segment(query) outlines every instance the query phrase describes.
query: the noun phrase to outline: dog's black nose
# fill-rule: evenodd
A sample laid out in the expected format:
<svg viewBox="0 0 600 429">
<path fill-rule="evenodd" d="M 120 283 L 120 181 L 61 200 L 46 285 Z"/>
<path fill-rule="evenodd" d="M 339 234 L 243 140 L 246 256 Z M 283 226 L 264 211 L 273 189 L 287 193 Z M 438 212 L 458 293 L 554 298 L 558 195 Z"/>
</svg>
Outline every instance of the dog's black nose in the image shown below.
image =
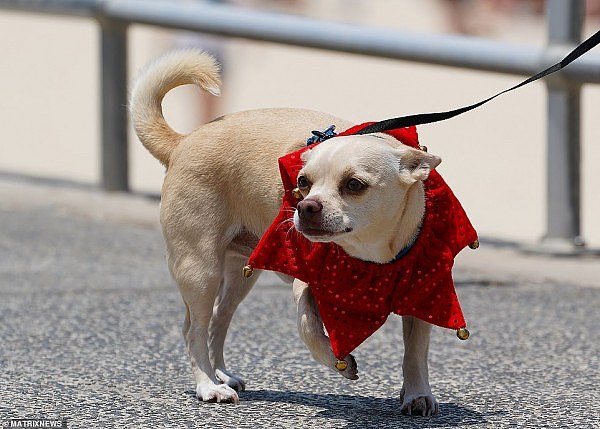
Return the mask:
<svg viewBox="0 0 600 429">
<path fill-rule="evenodd" d="M 317 215 L 321 213 L 323 206 L 320 202 L 315 200 L 309 199 L 304 199 L 297 204 L 297 208 L 300 219 L 305 220 L 313 220 Z"/>
</svg>

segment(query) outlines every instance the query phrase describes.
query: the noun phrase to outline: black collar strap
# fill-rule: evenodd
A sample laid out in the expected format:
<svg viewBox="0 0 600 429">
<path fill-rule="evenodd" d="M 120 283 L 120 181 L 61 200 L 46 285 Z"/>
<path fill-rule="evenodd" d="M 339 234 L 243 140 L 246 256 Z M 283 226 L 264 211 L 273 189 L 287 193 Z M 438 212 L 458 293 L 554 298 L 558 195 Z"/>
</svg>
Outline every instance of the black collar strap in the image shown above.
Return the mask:
<svg viewBox="0 0 600 429">
<path fill-rule="evenodd" d="M 467 112 L 476 108 L 507 92 L 514 90 L 558 71 L 562 69 L 578 58 L 586 53 L 600 43 L 600 30 L 579 45 L 560 62 L 548 68 L 516 85 L 484 100 L 471 105 L 444 112 L 426 113 L 411 115 L 389 119 L 374 123 L 359 130 L 355 134 L 364 134 L 382 132 L 390 130 L 430 123 L 446 120 Z"/>
<path fill-rule="evenodd" d="M 410 251 L 417 240 L 419 236 L 421 230 L 421 226 L 419 226 L 419 227 L 413 238 L 411 240 L 404 248 L 400 250 L 398 254 L 389 262 L 387 263 L 393 263 L 398 261 L 401 259 Z"/>
</svg>

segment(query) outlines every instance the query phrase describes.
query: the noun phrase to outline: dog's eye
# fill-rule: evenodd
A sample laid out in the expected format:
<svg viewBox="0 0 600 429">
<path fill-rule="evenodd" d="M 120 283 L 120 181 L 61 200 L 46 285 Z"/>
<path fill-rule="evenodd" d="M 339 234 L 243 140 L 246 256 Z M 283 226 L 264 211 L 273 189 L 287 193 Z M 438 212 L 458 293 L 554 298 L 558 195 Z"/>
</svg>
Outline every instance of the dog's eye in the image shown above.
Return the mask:
<svg viewBox="0 0 600 429">
<path fill-rule="evenodd" d="M 298 188 L 308 188 L 310 185 L 310 181 L 304 176 L 299 176 L 297 180 L 297 184 Z"/>
<path fill-rule="evenodd" d="M 358 193 L 365 189 L 366 185 L 357 179 L 353 178 L 347 182 L 346 186 L 347 190 L 353 193 Z"/>
</svg>

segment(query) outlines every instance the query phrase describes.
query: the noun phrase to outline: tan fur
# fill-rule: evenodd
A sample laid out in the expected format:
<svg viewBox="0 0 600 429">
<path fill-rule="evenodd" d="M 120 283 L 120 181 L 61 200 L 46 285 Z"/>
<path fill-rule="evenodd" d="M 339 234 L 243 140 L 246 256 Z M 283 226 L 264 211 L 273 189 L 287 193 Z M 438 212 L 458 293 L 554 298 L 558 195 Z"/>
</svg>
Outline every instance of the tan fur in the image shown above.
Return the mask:
<svg viewBox="0 0 600 429">
<path fill-rule="evenodd" d="M 245 381 L 227 370 L 223 357 L 223 346 L 231 317 L 254 283 L 259 273 L 248 279 L 241 277 L 241 269 L 250 253 L 279 210 L 283 190 L 279 177 L 277 158 L 303 146 L 312 129 L 321 130 L 334 123 L 341 131 L 351 126 L 350 122 L 320 112 L 288 108 L 255 110 L 231 114 L 204 125 L 187 135 L 178 134 L 169 127 L 162 114 L 161 101 L 168 91 L 178 85 L 193 83 L 213 93 L 218 93 L 218 69 L 212 58 L 198 51 L 189 50 L 166 55 L 146 68 L 136 82 L 131 96 L 131 115 L 138 136 L 147 149 L 167 167 L 161 202 L 161 222 L 166 245 L 169 268 L 179 287 L 186 309 L 183 332 L 195 379 L 197 396 L 204 401 L 238 402 L 237 391 L 245 389 Z M 305 195 L 306 199 L 319 197 L 323 200 L 327 219 L 339 219 L 320 223 L 320 227 L 343 226 L 353 230 L 331 239 L 359 258 L 383 262 L 389 260 L 414 236 L 424 211 L 422 179 L 439 163 L 439 158 L 404 146 L 388 136 L 354 136 L 339 145 L 324 143 L 307 155 L 305 167 L 320 184 Z M 294 296 L 298 309 L 298 327 L 301 337 L 315 358 L 335 371 L 335 360 L 308 285 L 295 280 Z M 337 192 L 340 175 L 352 169 L 373 181 L 373 189 L 362 201 Z M 402 404 L 404 409 L 411 408 L 416 400 L 436 404 L 426 379 L 405 374 L 405 397 L 410 391 L 410 401 Z M 418 353 L 409 352 L 410 373 L 423 373 L 423 346 L 428 346 L 428 331 L 416 340 Z M 350 366 L 340 374 L 351 379 L 357 378 L 356 364 L 351 354 L 346 359 Z M 391 196 L 400 197 L 395 204 L 381 203 Z M 422 409 L 422 414 L 430 414 L 437 409 L 432 405 Z M 296 225 L 302 230 L 302 220 L 295 219 Z M 413 321 L 411 327 L 425 322 Z"/>
<path fill-rule="evenodd" d="M 134 127 L 141 141 L 151 154 L 164 164 L 168 165 L 172 150 L 177 147 L 184 136 L 172 130 L 166 122 L 162 113 L 162 101 L 165 95 L 172 89 L 178 86 L 188 84 L 194 84 L 215 95 L 219 95 L 221 82 L 219 74 L 219 67 L 213 58 L 208 55 L 197 55 L 195 51 L 175 51 L 164 57 L 159 61 L 148 66 L 144 73 L 147 78 L 138 80 L 133 88 L 131 96 L 131 116 Z"/>
<path fill-rule="evenodd" d="M 341 246 L 353 257 L 380 263 L 388 262 L 411 241 L 421 222 L 425 200 L 422 180 L 427 177 L 429 171 L 439 164 L 440 158 L 403 145 L 393 138 L 368 135 L 339 137 L 325 142 L 313 149 L 304 153 L 302 159 L 306 163 L 298 175 L 307 177 L 311 183 L 310 192 L 303 191 L 305 201 L 314 200 L 323 205 L 323 228 L 332 231 L 353 230 L 337 236 L 307 237 L 315 241 L 332 241 Z M 355 178 L 368 185 L 369 190 L 363 195 L 344 195 L 343 188 L 348 177 Z M 294 217 L 296 230 L 304 233 L 297 210 Z"/>
</svg>

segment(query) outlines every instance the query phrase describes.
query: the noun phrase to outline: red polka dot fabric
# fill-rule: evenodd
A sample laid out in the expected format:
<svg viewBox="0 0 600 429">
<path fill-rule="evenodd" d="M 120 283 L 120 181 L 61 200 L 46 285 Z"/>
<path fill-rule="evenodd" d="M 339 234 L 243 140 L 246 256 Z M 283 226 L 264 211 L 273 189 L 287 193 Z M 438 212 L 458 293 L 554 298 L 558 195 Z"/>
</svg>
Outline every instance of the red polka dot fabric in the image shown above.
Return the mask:
<svg viewBox="0 0 600 429">
<path fill-rule="evenodd" d="M 261 240 L 248 262 L 252 267 L 285 273 L 308 283 L 315 298 L 335 355 L 339 359 L 343 359 L 366 339 L 381 327 L 391 313 L 412 316 L 442 327 L 457 329 L 467 326 L 455 291 L 451 273 L 455 255 L 470 243 L 477 239 L 477 235 L 459 202 L 440 175 L 434 170 L 424 183 L 426 195 L 426 211 L 420 234 L 409 252 L 397 261 L 384 264 L 369 262 L 350 257 L 342 248 L 333 243 L 312 243 L 294 229 L 291 214 L 298 201 L 292 194 L 302 162 L 299 157 L 307 147 L 278 159 L 285 191 L 281 211 Z M 415 126 L 386 132 L 408 146 L 419 147 L 418 137 Z M 350 135 L 368 124 L 361 124 L 338 135 Z"/>
</svg>

